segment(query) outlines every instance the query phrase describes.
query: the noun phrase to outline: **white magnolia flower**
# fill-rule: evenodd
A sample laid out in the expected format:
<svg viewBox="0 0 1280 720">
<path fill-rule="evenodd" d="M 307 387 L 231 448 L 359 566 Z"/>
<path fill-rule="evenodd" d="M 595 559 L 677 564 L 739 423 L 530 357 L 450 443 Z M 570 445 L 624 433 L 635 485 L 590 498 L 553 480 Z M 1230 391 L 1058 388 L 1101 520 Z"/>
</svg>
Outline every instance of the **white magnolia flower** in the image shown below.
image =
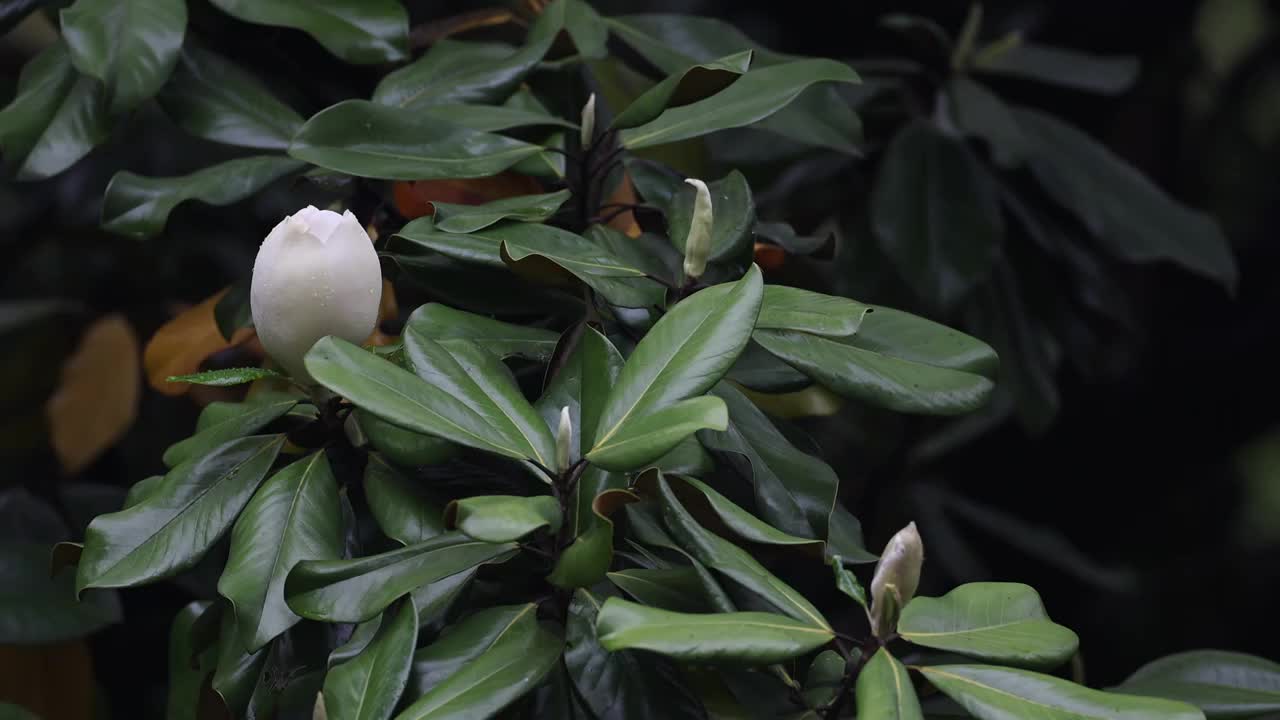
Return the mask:
<svg viewBox="0 0 1280 720">
<path fill-rule="evenodd" d="M 282 220 L 263 241 L 254 264 L 251 289 L 251 310 L 257 333 L 267 353 L 297 380 L 311 382 L 302 359 L 316 341 L 331 334 L 357 344 L 364 341 L 375 328 L 381 296 L 382 278 L 378 258 L 368 234 L 350 210 L 342 214 L 309 206 Z"/>
</svg>

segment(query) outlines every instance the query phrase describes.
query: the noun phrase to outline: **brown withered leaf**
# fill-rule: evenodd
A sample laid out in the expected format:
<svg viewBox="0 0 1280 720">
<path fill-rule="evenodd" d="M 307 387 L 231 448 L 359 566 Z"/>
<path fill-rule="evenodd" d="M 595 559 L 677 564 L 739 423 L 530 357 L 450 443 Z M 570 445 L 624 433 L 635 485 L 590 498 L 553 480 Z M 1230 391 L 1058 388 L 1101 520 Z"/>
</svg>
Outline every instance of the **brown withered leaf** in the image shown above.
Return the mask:
<svg viewBox="0 0 1280 720">
<path fill-rule="evenodd" d="M 64 364 L 60 384 L 46 405 L 51 444 L 67 474 L 76 474 L 93 462 L 100 454 L 114 445 L 129 429 L 136 418 L 140 392 L 139 369 L 139 344 L 134 332 L 124 317 L 117 313 L 104 316 L 92 324 L 82 337 L 78 348 Z"/>
<path fill-rule="evenodd" d="M 609 214 L 609 205 L 636 205 L 639 201 L 629 174 L 624 171 L 621 180 L 605 203 L 605 213 Z M 614 229 L 618 230 L 631 237 L 639 237 L 642 232 L 633 212 L 628 209 L 613 216 L 607 224 Z"/>
<path fill-rule="evenodd" d="M 192 387 L 187 383 L 170 383 L 165 380 L 170 376 L 196 373 L 205 360 L 216 353 L 245 344 L 257 336 L 252 328 L 242 328 L 236 331 L 229 342 L 223 338 L 218 328 L 214 313 L 217 302 L 230 288 L 226 288 L 196 305 L 180 313 L 156 331 L 148 343 L 143 354 L 143 365 L 149 385 L 160 393 L 173 396 L 185 394 Z"/>
<path fill-rule="evenodd" d="M 490 177 L 463 179 L 400 181 L 394 183 L 393 190 L 397 209 L 407 220 L 434 214 L 433 202 L 476 205 L 515 196 L 539 193 L 543 191 L 541 185 L 532 177 L 508 171 Z"/>
</svg>

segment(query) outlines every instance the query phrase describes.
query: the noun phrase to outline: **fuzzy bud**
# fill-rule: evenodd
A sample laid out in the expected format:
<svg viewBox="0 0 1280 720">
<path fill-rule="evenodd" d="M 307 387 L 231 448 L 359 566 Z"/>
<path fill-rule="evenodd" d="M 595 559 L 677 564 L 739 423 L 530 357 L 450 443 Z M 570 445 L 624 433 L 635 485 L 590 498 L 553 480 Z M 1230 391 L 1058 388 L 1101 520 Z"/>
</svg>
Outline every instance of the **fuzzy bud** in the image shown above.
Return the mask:
<svg viewBox="0 0 1280 720">
<path fill-rule="evenodd" d="M 561 411 L 556 440 L 556 470 L 562 472 L 568 468 L 571 462 L 572 448 L 573 426 L 569 406 L 564 406 Z"/>
<path fill-rule="evenodd" d="M 596 115 L 595 107 L 596 101 L 596 97 L 593 92 L 583 107 L 581 112 L 580 133 L 581 146 L 584 148 L 590 146 L 594 138 L 595 123 Z"/>
<path fill-rule="evenodd" d="M 923 543 L 915 524 L 911 522 L 890 539 L 879 561 L 871 583 L 871 605 L 869 617 L 874 635 L 885 641 L 896 629 L 898 617 L 902 608 L 912 599 L 917 589 L 924 559 Z"/>
<path fill-rule="evenodd" d="M 693 186 L 696 192 L 689 230 L 685 244 L 684 275 L 689 278 L 698 278 L 704 273 L 710 253 L 713 222 L 713 212 L 710 193 L 707 185 L 701 180 L 690 178 L 684 181 Z"/>
</svg>

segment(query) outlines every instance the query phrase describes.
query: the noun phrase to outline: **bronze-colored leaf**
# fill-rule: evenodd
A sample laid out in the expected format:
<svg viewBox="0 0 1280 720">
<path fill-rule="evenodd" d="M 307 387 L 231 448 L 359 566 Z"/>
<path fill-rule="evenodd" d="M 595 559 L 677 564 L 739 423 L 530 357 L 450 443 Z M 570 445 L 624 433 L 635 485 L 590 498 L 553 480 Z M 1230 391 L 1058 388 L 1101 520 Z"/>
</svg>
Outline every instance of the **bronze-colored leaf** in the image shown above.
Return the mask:
<svg viewBox="0 0 1280 720">
<path fill-rule="evenodd" d="M 79 473 L 126 433 L 136 418 L 140 389 L 137 337 L 126 319 L 121 314 L 111 314 L 98 319 L 84 334 L 77 350 L 65 363 L 59 387 L 50 398 L 46 407 L 52 446 L 67 474 Z"/>
</svg>

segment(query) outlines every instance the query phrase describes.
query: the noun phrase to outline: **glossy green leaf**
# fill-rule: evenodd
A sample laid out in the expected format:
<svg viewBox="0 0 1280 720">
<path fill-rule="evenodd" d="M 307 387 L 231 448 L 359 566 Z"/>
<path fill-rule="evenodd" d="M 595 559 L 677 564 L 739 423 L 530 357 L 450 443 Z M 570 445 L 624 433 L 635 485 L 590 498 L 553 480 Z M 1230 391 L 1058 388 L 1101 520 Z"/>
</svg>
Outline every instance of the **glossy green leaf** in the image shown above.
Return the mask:
<svg viewBox="0 0 1280 720">
<path fill-rule="evenodd" d="M 668 107 L 676 107 L 704 99 L 717 93 L 739 78 L 750 66 L 753 56 L 753 50 L 745 50 L 710 62 L 691 65 L 681 71 L 672 74 L 643 93 L 614 118 L 611 128 L 622 129 L 640 126 L 655 119 Z"/>
<path fill-rule="evenodd" d="M 212 689 L 221 699 L 227 713 L 234 717 L 252 714 L 251 705 L 256 709 L 255 690 L 269 653 L 266 647 L 247 653 L 236 632 L 236 622 L 230 613 L 222 613 L 220 630 L 216 647 L 216 665 L 211 683 Z"/>
<path fill-rule="evenodd" d="M 323 691 L 325 710 L 331 717 L 353 720 L 386 720 L 392 716 L 399 698 L 405 687 L 412 661 L 418 633 L 418 614 L 411 600 L 398 607 L 393 618 L 384 618 L 374 638 L 355 658 L 332 669 L 325 676 Z"/>
<path fill-rule="evenodd" d="M 1046 720 L 1204 720 L 1204 715 L 1197 709 L 1181 702 L 1103 692 L 1084 687 L 1056 677 L 1023 670 L 983 665 L 945 665 L 917 668 L 930 683 L 964 707 L 977 720 L 1007 720 L 1011 718 L 1037 717 Z"/>
<path fill-rule="evenodd" d="M 626 506 L 629 536 L 628 541 L 633 550 L 643 550 L 646 558 L 657 567 L 671 567 L 666 561 L 655 558 L 643 545 L 667 549 L 683 556 L 696 577 L 701 591 L 701 600 L 712 612 L 737 612 L 737 606 L 710 571 L 696 556 L 673 539 L 663 524 L 660 504 L 653 500 Z"/>
<path fill-rule="evenodd" d="M 596 635 L 596 621 L 604 599 L 585 589 L 575 591 L 569 610 L 566 632 L 567 648 L 564 655 L 564 662 L 570 678 L 595 717 L 624 717 L 630 720 L 662 720 L 699 719 L 706 717 L 706 712 L 696 694 L 686 687 L 676 666 L 655 656 L 623 650 L 610 652 L 601 647 Z"/>
<path fill-rule="evenodd" d="M 628 483 L 625 476 L 588 464 L 574 485 L 566 519 L 573 542 L 561 555 L 547 580 L 561 587 L 586 587 L 600 581 L 611 564 L 613 553 L 613 525 L 610 517 L 620 507 L 635 499 L 634 495 L 620 490 Z M 590 442 L 592 427 L 599 414 L 606 395 L 623 363 L 621 355 L 609 340 L 593 328 L 584 326 L 575 348 L 559 366 L 536 405 L 549 427 L 557 426 L 561 407 L 569 407 L 573 427 L 572 454 L 574 459 L 580 456 L 580 448 Z"/>
<path fill-rule="evenodd" d="M 167 448 L 163 456 L 164 463 L 171 468 L 189 460 L 196 459 L 228 441 L 257 432 L 275 420 L 289 413 L 298 403 L 298 399 L 286 396 L 261 403 L 240 403 L 220 417 L 211 414 L 207 420 L 202 416 L 207 424 L 197 424 L 197 433 Z"/>
<path fill-rule="evenodd" d="M 240 641 L 248 651 L 255 651 L 302 619 L 290 610 L 285 601 L 284 586 L 289 571 L 299 562 L 306 560 L 336 560 L 342 556 L 345 536 L 336 480 L 323 450 L 292 463 L 267 480 L 255 494 L 233 527 L 228 562 L 218 582 L 218 592 L 231 602 Z"/>
<path fill-rule="evenodd" d="M 307 121 L 294 136 L 289 152 L 292 157 L 332 170 L 362 177 L 399 180 L 470 178 L 490 176 L 540 152 L 541 147 L 499 135 L 476 131 L 407 109 L 382 105 L 362 100 L 346 100 L 321 111 Z"/>
<path fill-rule="evenodd" d="M 859 673 L 855 688 L 857 716 L 864 718 L 881 718 L 885 720 L 923 720 L 923 714 L 917 696 L 906 668 L 883 647 L 876 652 Z"/>
<path fill-rule="evenodd" d="M 692 477 L 682 477 L 682 481 L 695 490 L 705 499 L 707 506 L 725 525 L 731 531 L 743 540 L 768 545 L 812 547 L 821 547 L 822 540 L 800 537 L 783 532 L 756 517 L 736 504 L 704 482 Z"/>
<path fill-rule="evenodd" d="M 467 340 L 503 358 L 516 356 L 539 362 L 549 361 L 559 339 L 555 332 L 541 328 L 503 322 L 481 315 L 455 309 L 439 303 L 428 303 L 421 306 L 410 315 L 406 325 L 421 336 L 439 341 L 452 340 Z"/>
<path fill-rule="evenodd" d="M 304 168 L 304 163 L 282 156 L 253 156 L 232 160 L 205 168 L 187 175 L 174 177 L 144 177 L 126 171 L 117 173 L 108 185 L 103 201 L 101 222 L 104 229 L 129 237 L 146 238 L 160 233 L 173 209 L 182 202 L 196 200 L 215 206 L 228 205 L 250 197 L 272 182 Z"/>
<path fill-rule="evenodd" d="M 202 688 L 209 673 L 213 671 L 216 648 L 210 647 L 196 654 L 192 641 L 192 630 L 211 603 L 207 601 L 194 601 L 179 610 L 170 624 L 167 649 L 168 687 L 165 717 L 174 720 L 196 720 L 196 711 L 200 704 Z"/>
<path fill-rule="evenodd" d="M 1280 712 L 1280 664 L 1258 657 L 1241 653 L 1211 650 L 1197 650 L 1172 655 L 1158 659 L 1140 668 L 1114 690 L 1122 693 L 1178 700 L 1199 707 L 1210 720 L 1249 718 Z"/>
<path fill-rule="evenodd" d="M 537 606 L 532 603 L 483 608 L 444 628 L 438 639 L 415 653 L 406 694 L 407 699 L 424 695 L 498 642 L 522 644 L 538 629 Z"/>
<path fill-rule="evenodd" d="M 766 285 L 762 305 L 755 329 L 795 330 L 823 336 L 842 337 L 856 333 L 871 307 L 849 299 L 786 286 Z"/>
<path fill-rule="evenodd" d="M 870 604 L 866 590 L 856 576 L 843 565 L 843 557 L 835 554 L 832 559 L 832 567 L 837 589 L 852 599 L 865 609 L 870 609 Z"/>
<path fill-rule="evenodd" d="M 1048 669 L 1067 661 L 1078 650 L 1079 640 L 1074 632 L 1049 620 L 1039 596 L 1032 587 L 1016 583 L 970 583 L 956 588 L 941 598 L 916 597 L 903 608 L 897 631 L 905 639 L 917 645 L 954 652 L 988 661 Z"/>
<path fill-rule="evenodd" d="M 420 586 L 437 581 L 483 563 L 495 561 L 514 549 L 515 545 L 478 542 L 458 533 L 447 533 L 419 543 L 376 555 L 348 560 L 310 561 L 297 564 L 289 574 L 285 586 L 285 595 L 290 609 L 302 617 L 330 622 L 364 622 L 375 616 L 396 600 Z"/>
<path fill-rule="evenodd" d="M 464 596 L 478 572 L 479 567 L 473 567 L 416 589 L 411 594 L 418 611 L 420 627 L 441 622 L 447 614 L 451 612 L 460 598 Z"/>
<path fill-rule="evenodd" d="M 500 254 L 502 238 L 509 232 L 523 232 L 514 228 L 524 228 L 522 223 L 505 224 L 470 233 L 451 233 L 436 229 L 434 217 L 428 216 L 412 220 L 393 236 L 415 246 L 427 249 L 457 260 L 506 269 Z"/>
<path fill-rule="evenodd" d="M 750 481 L 754 489 L 755 509 L 764 520 L 788 535 L 828 541 L 830 551 L 855 562 L 875 559 L 863 547 L 859 530 L 846 537 L 836 534 L 831 519 L 836 503 L 839 480 L 832 468 L 820 459 L 799 450 L 782 435 L 763 412 L 736 388 L 722 381 L 712 392 L 725 401 L 730 413 L 730 427 L 724 432 L 702 432 L 698 439 L 708 448 L 728 455 L 729 465 Z"/>
<path fill-rule="evenodd" d="M 638 469 L 657 460 L 672 450 L 685 439 L 702 430 L 725 430 L 728 424 L 727 408 L 721 399 L 709 395 L 685 399 L 627 421 L 606 441 L 597 443 L 585 456 L 589 462 L 604 469 L 619 472 Z"/>
<path fill-rule="evenodd" d="M 626 148 L 637 149 L 697 137 L 721 130 L 749 125 L 764 119 L 786 106 L 811 85 L 821 82 L 857 83 L 859 77 L 848 65 L 827 59 L 808 59 L 751 70 L 719 93 L 691 104 L 666 110 L 652 122 L 620 132 L 620 141 Z"/>
<path fill-rule="evenodd" d="M 410 545 L 430 539 L 445 532 L 443 513 L 444 505 L 431 497 L 424 483 L 415 482 L 398 471 L 377 455 L 370 455 L 365 470 L 363 479 L 366 498 L 371 512 L 382 532 L 403 545 Z"/>
<path fill-rule="evenodd" d="M 555 276 L 554 268 L 546 267 L 549 261 L 591 287 L 613 304 L 625 307 L 648 307 L 663 304 L 665 288 L 647 277 L 642 269 L 631 266 L 589 239 L 551 226 L 531 224 L 514 224 L 493 229 L 492 236 L 501 238 L 500 258 L 517 271 L 534 277 Z"/>
<path fill-rule="evenodd" d="M 739 256 L 750 246 L 753 227 L 756 221 L 754 198 L 744 176 L 735 170 L 721 179 L 708 184 L 712 202 L 713 220 L 709 261 L 718 261 Z M 673 195 L 666 211 L 668 232 L 671 242 L 683 256 L 691 225 L 695 193 L 695 188 L 684 183 Z"/>
<path fill-rule="evenodd" d="M 50 553 L 48 545 L 38 542 L 34 538 L 16 539 L 0 543 L 0 645 L 41 645 L 75 640 L 122 620 L 122 609 L 115 591 L 91 591 L 77 601 L 73 572 L 50 572 Z"/>
<path fill-rule="evenodd" d="M 608 579 L 620 589 L 643 604 L 675 612 L 696 613 L 711 612 L 712 608 L 705 601 L 701 579 L 694 568 L 686 566 L 667 568 L 636 568 L 608 573 Z"/>
<path fill-rule="evenodd" d="M 705 63 L 735 53 L 754 49 L 753 65 L 756 69 L 788 63 L 801 58 L 771 51 L 761 47 L 734 26 L 719 19 L 678 14 L 645 14 L 608 18 L 610 30 L 652 64 L 668 74 L 676 73 L 693 63 Z M 800 143 L 830 147 L 846 153 L 857 152 L 860 124 L 848 104 L 832 86 L 816 86 L 804 91 L 790 104 L 756 125 Z"/>
<path fill-rule="evenodd" d="M 491 495 L 487 496 L 473 496 L 451 502 L 446 509 L 445 518 L 446 526 L 459 531 L 471 538 L 491 543 L 505 543 L 517 540 L 539 529 L 546 528 L 553 533 L 561 526 L 562 519 L 558 501 L 549 495 L 527 497 Z"/>
<path fill-rule="evenodd" d="M 540 14 L 530 30 L 524 46 L 516 50 L 503 44 L 466 42 L 446 38 L 436 43 L 418 60 L 385 76 L 374 91 L 373 100 L 381 104 L 414 110 L 447 103 L 496 103 L 508 97 L 549 50 L 565 20 L 566 2 L 553 3 Z"/>
<path fill-rule="evenodd" d="M 448 203 L 433 203 L 435 227 L 444 232 L 465 233 L 483 229 L 499 221 L 506 219 L 537 223 L 551 218 L 570 196 L 569 190 L 562 190 L 553 193 L 515 196 L 479 205 L 463 205 Z"/>
<path fill-rule="evenodd" d="M 371 447 L 392 463 L 405 467 L 413 467 L 440 464 L 457 455 L 460 448 L 451 442 L 435 436 L 423 434 L 402 428 L 362 409 L 356 409 L 352 415 Z"/>
<path fill-rule="evenodd" d="M 1138 76 L 1139 66 L 1137 59 L 1130 57 L 1103 57 L 1065 49 L 1026 43 L 1020 43 L 986 57 L 980 52 L 975 58 L 975 68 L 984 72 L 1026 78 L 1064 87 L 1106 94 L 1119 94 L 1132 87 Z"/>
<path fill-rule="evenodd" d="M 187 8 L 184 0 L 77 0 L 74 4 L 61 12 L 61 27 L 74 65 L 82 73 L 97 79 L 105 85 L 109 99 L 108 108 L 113 115 L 131 110 L 156 94 L 165 83 L 177 62 L 187 23 Z"/>
<path fill-rule="evenodd" d="M 350 635 L 345 642 L 330 652 L 326 665 L 327 669 L 331 669 L 356 657 L 371 643 L 381 627 L 384 616 L 381 615 L 367 622 L 357 624 L 352 630 Z"/>
<path fill-rule="evenodd" d="M 126 509 L 137 504 L 161 488 L 164 484 L 165 476 L 161 475 L 155 475 L 139 481 L 130 487 L 123 502 L 122 509 Z"/>
<path fill-rule="evenodd" d="M 434 387 L 447 393 L 481 419 L 488 435 L 518 450 L 521 456 L 549 468 L 554 462 L 554 440 L 550 430 L 523 395 L 510 371 L 497 356 L 466 340 L 433 340 L 416 325 L 406 326 L 404 337 L 406 360 L 416 375 Z"/>
<path fill-rule="evenodd" d="M 917 295 L 933 308 L 952 309 L 986 279 L 999 252 L 1004 235 L 997 186 L 963 142 L 940 131 L 930 122 L 918 119 L 896 134 L 886 150 L 871 197 L 870 212 L 872 225 L 883 251 Z"/>
<path fill-rule="evenodd" d="M 79 75 L 73 66 L 66 44 L 60 41 L 48 47 L 23 67 L 14 99 L 0 111 L 0 149 L 3 149 L 5 167 L 13 169 L 18 180 L 37 180 L 57 175 L 74 164 L 107 138 L 110 128 L 104 105 L 104 91 L 99 81 Z"/>
<path fill-rule="evenodd" d="M 564 644 L 564 640 L 537 623 L 530 623 L 527 632 L 500 631 L 487 648 L 431 688 L 397 716 L 397 720 L 425 720 L 464 719 L 490 717 L 540 684 L 559 661 Z"/>
<path fill-rule="evenodd" d="M 277 151 L 286 151 L 293 136 L 304 120 L 297 112 L 274 96 L 260 80 L 239 66 L 216 54 L 198 47 L 187 46 L 183 49 L 172 79 L 159 94 L 158 99 L 167 114 L 181 128 L 194 136 L 231 145 Z"/>
<path fill-rule="evenodd" d="M 709 568 L 732 579 L 742 587 L 770 603 L 779 611 L 811 627 L 829 631 L 830 626 L 819 610 L 797 591 L 770 572 L 745 550 L 702 527 L 677 499 L 665 478 L 653 472 L 661 503 L 664 524 L 681 546 Z"/>
<path fill-rule="evenodd" d="M 805 676 L 802 696 L 808 707 L 816 709 L 828 705 L 836 696 L 842 685 L 847 663 L 837 651 L 828 649 L 818 653 L 810 664 Z"/>
<path fill-rule="evenodd" d="M 408 14 L 399 0 L 211 0 L 213 4 L 225 12 L 247 22 L 265 25 L 298 29 L 310 35 L 333 54 L 351 63 L 370 64 L 404 61 L 408 53 Z"/>
<path fill-rule="evenodd" d="M 594 521 L 575 537 L 574 542 L 564 549 L 547 579 L 554 585 L 563 588 L 576 588 L 589 587 L 603 580 L 612 563 L 613 555 L 614 526 L 611 517 L 618 509 L 639 499 L 635 494 L 619 488 L 612 488 L 597 493 L 591 505 Z"/>
<path fill-rule="evenodd" d="M 733 662 L 759 665 L 785 661 L 811 651 L 831 641 L 833 634 L 829 629 L 816 627 L 785 616 L 770 613 L 742 612 L 703 614 L 679 613 L 648 607 L 617 598 L 607 599 L 599 612 L 596 628 L 599 644 L 608 651 L 641 649 L 659 653 L 686 662 Z"/>
<path fill-rule="evenodd" d="M 752 337 L 767 350 L 837 394 L 901 412 L 949 415 L 969 412 L 985 405 L 993 389 L 998 360 L 992 348 L 981 341 L 926 319 L 887 308 L 873 306 L 865 316 L 858 332 L 847 338 L 828 338 L 796 331 L 758 330 Z"/>
<path fill-rule="evenodd" d="M 77 593 L 91 587 L 119 587 L 136 585 L 168 577 L 195 564 L 229 529 L 270 468 L 285 438 L 281 435 L 247 437 L 222 444 L 207 454 L 184 462 L 169 472 L 160 488 L 129 509 L 96 517 L 87 529 L 76 580 Z"/>
<path fill-rule="evenodd" d="M 219 387 L 227 387 L 240 385 L 266 378 L 277 378 L 284 377 L 279 373 L 270 369 L 254 367 L 243 367 L 209 371 L 181 376 L 170 376 L 166 381 L 173 382 L 182 382 Z"/>
<path fill-rule="evenodd" d="M 626 265 L 637 269 L 649 276 L 660 280 L 671 286 L 678 285 L 681 281 L 683 257 L 666 238 L 653 234 L 644 234 L 634 238 L 612 227 L 597 224 L 589 227 L 584 236 Z"/>
<path fill-rule="evenodd" d="M 746 344 L 760 308 L 762 293 L 762 282 L 759 269 L 753 266 L 740 281 L 704 289 L 682 301 L 660 319 L 638 344 L 619 374 L 603 408 L 593 434 L 592 453 L 611 445 L 616 439 L 633 435 L 626 425 L 644 421 L 645 417 L 685 399 L 704 393 L 725 373 Z"/>
<path fill-rule="evenodd" d="M 1073 212 L 1109 252 L 1129 262 L 1171 261 L 1233 290 L 1238 280 L 1238 268 L 1230 246 L 1219 225 L 1210 215 L 1176 203 L 1150 180 L 1089 135 L 1046 114 L 1026 108 L 1015 108 L 1014 115 L 1033 152 L 1028 161 L 1032 172 L 1044 188 L 1059 204 Z"/>
<path fill-rule="evenodd" d="M 494 105 L 445 104 L 422 107 L 419 112 L 425 117 L 433 118 L 475 131 L 494 132 L 516 128 L 542 126 L 552 126 L 562 128 L 577 128 L 574 123 L 553 115 L 544 109 L 531 109 Z M 513 171 L 532 175 L 545 176 L 549 174 L 563 178 L 563 156 L 544 152 L 522 161 L 511 167 Z M 553 173 L 550 168 L 537 166 L 547 162 L 557 163 L 562 169 Z M 559 146 L 550 140 L 539 144 L 546 147 Z"/>
<path fill-rule="evenodd" d="M 565 29 L 576 48 L 578 56 L 585 59 L 601 59 L 607 55 L 608 30 L 603 17 L 594 9 L 588 0 L 565 0 Z"/>
<path fill-rule="evenodd" d="M 478 367 L 465 367 L 439 343 L 419 338 L 412 332 L 405 334 L 406 349 L 418 376 L 344 341 L 331 337 L 319 340 L 306 357 L 307 370 L 317 381 L 363 408 L 401 427 L 516 459 L 533 458 L 545 465 L 554 452 L 550 433 L 530 408 L 514 420 L 504 412 L 524 401 L 499 358 L 477 348 L 467 354 L 468 360 L 479 363 Z M 487 393 L 497 385 L 509 403 L 505 408 Z"/>
</svg>

